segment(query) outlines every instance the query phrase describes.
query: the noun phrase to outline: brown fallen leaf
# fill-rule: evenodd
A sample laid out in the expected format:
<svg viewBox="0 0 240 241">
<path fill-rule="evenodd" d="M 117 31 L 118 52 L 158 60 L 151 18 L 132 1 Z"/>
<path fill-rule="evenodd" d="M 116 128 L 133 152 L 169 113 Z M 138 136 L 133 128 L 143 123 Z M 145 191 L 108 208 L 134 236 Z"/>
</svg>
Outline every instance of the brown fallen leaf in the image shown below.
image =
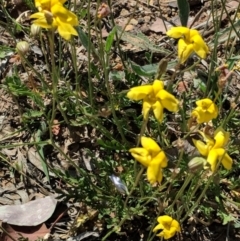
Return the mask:
<svg viewBox="0 0 240 241">
<path fill-rule="evenodd" d="M 50 234 L 50 230 L 48 229 L 44 223 L 36 226 L 27 226 L 23 227 L 23 226 L 10 225 L 6 223 L 3 223 L 2 225 L 3 229 L 7 232 L 6 234 L 5 232 L 2 234 L 1 241 L 10 241 L 14 240 L 12 238 L 15 240 L 20 240 L 21 237 L 27 238 L 28 241 L 34 241 L 40 239 L 38 238 L 43 238 L 48 234 Z M 7 233 L 11 236 L 10 238 L 7 234 Z"/>
</svg>

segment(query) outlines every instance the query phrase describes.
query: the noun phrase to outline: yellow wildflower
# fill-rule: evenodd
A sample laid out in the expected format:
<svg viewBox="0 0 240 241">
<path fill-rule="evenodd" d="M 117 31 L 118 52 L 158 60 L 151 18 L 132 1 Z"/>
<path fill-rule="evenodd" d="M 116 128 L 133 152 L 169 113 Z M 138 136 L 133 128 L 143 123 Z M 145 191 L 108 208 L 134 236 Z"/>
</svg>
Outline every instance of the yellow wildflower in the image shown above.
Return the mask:
<svg viewBox="0 0 240 241">
<path fill-rule="evenodd" d="M 129 151 L 134 158 L 144 166 L 147 168 L 147 175 L 148 181 L 152 184 L 158 182 L 159 184 L 162 180 L 162 168 L 166 167 L 167 165 L 167 158 L 165 154 L 154 140 L 150 138 L 146 137 L 141 137 L 141 141 L 142 147 L 131 148 Z"/>
<path fill-rule="evenodd" d="M 64 39 L 69 40 L 71 37 L 71 35 L 78 35 L 76 30 L 75 30 L 73 26 L 77 26 L 78 24 L 78 20 L 76 15 L 62 6 L 63 3 L 67 1 L 65 0 L 35 0 L 35 4 L 39 11 L 39 12 L 31 15 L 30 18 L 34 18 L 37 19 L 33 21 L 34 24 L 39 26 L 43 28 L 52 29 L 57 29 L 59 33 Z"/>
<path fill-rule="evenodd" d="M 209 51 L 208 47 L 197 30 L 190 29 L 186 27 L 172 27 L 166 34 L 170 37 L 174 38 L 179 39 L 178 44 L 178 56 L 180 60 L 180 63 L 184 63 L 193 52 L 195 52 L 198 56 L 205 59 Z"/>
<path fill-rule="evenodd" d="M 205 122 L 209 122 L 210 120 L 215 119 L 218 115 L 218 108 L 214 102 L 210 99 L 206 98 L 201 100 L 196 101 L 196 103 L 197 107 L 192 111 L 191 116 L 192 118 L 196 118 L 197 122 L 200 124 Z"/>
<path fill-rule="evenodd" d="M 156 79 L 152 85 L 147 85 L 135 87 L 131 88 L 127 95 L 128 98 L 136 101 L 141 100 L 143 100 L 143 106 L 142 110 L 144 119 L 146 119 L 150 110 L 152 109 L 155 116 L 157 120 L 161 122 L 163 118 L 163 109 L 165 108 L 170 111 L 175 112 L 179 111 L 178 110 L 179 106 L 178 107 L 179 102 L 174 96 L 165 90 L 164 91 L 164 86 L 163 81 L 157 80 Z"/>
<path fill-rule="evenodd" d="M 163 237 L 165 239 L 169 239 L 175 235 L 177 233 L 175 232 L 180 232 L 180 226 L 178 221 L 169 216 L 165 215 L 161 216 L 159 216 L 157 220 L 159 223 L 153 230 L 153 232 L 156 232 L 158 230 L 162 230 L 157 236 Z"/>
<path fill-rule="evenodd" d="M 207 162 L 210 164 L 212 172 L 214 172 L 216 168 L 218 160 L 219 162 L 220 160 L 225 169 L 230 170 L 232 166 L 232 158 L 227 154 L 225 148 L 224 150 L 224 146 L 228 143 L 229 137 L 229 133 L 224 131 L 222 128 L 218 128 L 215 132 L 214 135 L 214 139 L 204 133 L 200 131 L 199 132 L 202 136 L 204 140 L 204 142 L 200 140 L 197 140 L 193 139 L 194 144 L 200 153 L 202 155 L 206 157 L 207 157 Z"/>
</svg>

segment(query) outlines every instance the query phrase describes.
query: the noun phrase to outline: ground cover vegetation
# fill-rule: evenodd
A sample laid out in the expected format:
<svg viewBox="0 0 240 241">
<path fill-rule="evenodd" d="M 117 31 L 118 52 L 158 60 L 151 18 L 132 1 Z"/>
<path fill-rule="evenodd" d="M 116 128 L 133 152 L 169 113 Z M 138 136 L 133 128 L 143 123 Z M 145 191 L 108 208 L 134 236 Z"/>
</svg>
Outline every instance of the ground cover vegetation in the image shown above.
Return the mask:
<svg viewBox="0 0 240 241">
<path fill-rule="evenodd" d="M 163 1 L 87 1 L 47 0 L 1 1 L 1 11 L 0 24 L 3 37 L 0 48 L 1 70 L 0 137 L 1 195 L 0 220 L 3 240 L 34 240 L 38 239 L 93 240 L 240 240 L 239 231 L 240 226 L 239 217 L 240 198 L 239 187 L 239 152 L 240 146 L 239 93 L 239 44 L 240 6 L 238 2 L 222 0 L 196 1 L 178 0 L 164 13 Z M 146 10 L 158 16 L 155 23 L 147 23 L 147 17 L 140 13 Z M 32 229 L 32 236 L 24 231 L 24 225 Z M 136 31 L 137 26 L 145 21 L 145 25 Z M 10 209 L 16 207 L 12 216 Z M 124 7 L 130 11 L 124 14 Z M 122 16 L 121 21 L 117 21 L 118 16 Z M 154 41 L 154 32 L 158 39 Z"/>
</svg>

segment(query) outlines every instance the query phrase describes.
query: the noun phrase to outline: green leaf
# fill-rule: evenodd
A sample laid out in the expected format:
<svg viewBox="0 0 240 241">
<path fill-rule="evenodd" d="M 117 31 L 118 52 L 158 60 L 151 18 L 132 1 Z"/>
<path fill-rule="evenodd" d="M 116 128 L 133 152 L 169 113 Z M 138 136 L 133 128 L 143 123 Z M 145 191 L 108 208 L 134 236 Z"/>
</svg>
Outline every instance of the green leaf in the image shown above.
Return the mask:
<svg viewBox="0 0 240 241">
<path fill-rule="evenodd" d="M 1 45 L 0 46 L 0 59 L 3 59 L 10 54 L 11 54 L 15 51 L 13 49 L 7 46 Z"/>
<path fill-rule="evenodd" d="M 49 171 L 48 168 L 47 164 L 45 160 L 44 153 L 43 151 L 44 145 L 37 145 L 37 147 L 38 153 L 41 159 L 41 163 L 43 168 L 44 173 L 46 176 L 48 182 L 50 183 Z M 42 130 L 41 132 L 40 128 L 35 135 L 35 138 L 36 142 L 41 141 Z"/>
<path fill-rule="evenodd" d="M 10 77 L 6 77 L 6 84 L 10 93 L 15 96 L 19 97 L 20 96 L 25 96 L 30 98 L 40 107 L 44 107 L 43 99 L 42 98 L 39 93 L 33 91 L 28 88 L 21 80 L 18 76 L 14 75 Z"/>
<path fill-rule="evenodd" d="M 88 51 L 92 51 L 92 54 L 94 54 L 94 56 L 98 58 L 99 54 L 95 48 L 94 47 L 91 41 L 90 42 L 90 38 L 87 35 L 80 27 L 79 25 L 78 27 L 76 27 L 78 34 L 80 40 L 82 44 L 86 49 Z"/>
<path fill-rule="evenodd" d="M 135 63 L 131 61 L 130 63 L 132 68 L 134 72 L 140 76 L 151 77 L 155 75 L 157 71 L 158 68 L 158 64 L 153 64 L 142 66 L 140 66 Z"/>
<path fill-rule="evenodd" d="M 177 0 L 179 11 L 179 15 L 182 26 L 187 26 L 189 14 L 190 9 L 189 6 L 188 0 Z"/>
<path fill-rule="evenodd" d="M 89 48 L 89 43 L 91 47 L 91 42 L 90 44 L 88 36 L 83 32 L 83 31 L 80 27 L 79 25 L 76 29 L 77 29 L 78 35 L 80 40 L 82 44 L 86 49 L 87 51 Z"/>
<path fill-rule="evenodd" d="M 109 80 L 118 81 L 123 81 L 121 80 L 125 79 L 125 72 L 123 71 L 118 71 L 112 70 L 114 71 L 110 71 L 109 74 Z"/>
<path fill-rule="evenodd" d="M 110 52 L 114 39 L 114 38 L 116 31 L 116 27 L 114 27 L 108 36 L 106 40 L 105 48 L 105 52 L 108 54 Z"/>
<path fill-rule="evenodd" d="M 39 117 L 43 116 L 43 112 L 42 111 L 30 110 L 26 111 L 28 112 L 23 113 L 23 118 L 26 119 L 30 119 L 39 118 Z"/>
</svg>

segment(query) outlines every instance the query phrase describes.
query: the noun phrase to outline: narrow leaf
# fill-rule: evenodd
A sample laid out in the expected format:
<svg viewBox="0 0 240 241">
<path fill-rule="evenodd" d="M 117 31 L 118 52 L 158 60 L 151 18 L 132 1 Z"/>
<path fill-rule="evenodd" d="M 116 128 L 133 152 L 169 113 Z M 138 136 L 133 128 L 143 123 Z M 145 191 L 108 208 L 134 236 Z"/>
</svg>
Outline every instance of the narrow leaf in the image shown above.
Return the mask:
<svg viewBox="0 0 240 241">
<path fill-rule="evenodd" d="M 190 8 L 189 9 L 189 4 L 188 0 L 177 0 L 179 11 L 179 15 L 182 26 L 187 26 L 189 14 Z"/>
<path fill-rule="evenodd" d="M 110 52 L 114 39 L 114 38 L 116 31 L 116 27 L 114 27 L 108 36 L 106 40 L 105 48 L 105 52 L 108 53 Z"/>
</svg>

